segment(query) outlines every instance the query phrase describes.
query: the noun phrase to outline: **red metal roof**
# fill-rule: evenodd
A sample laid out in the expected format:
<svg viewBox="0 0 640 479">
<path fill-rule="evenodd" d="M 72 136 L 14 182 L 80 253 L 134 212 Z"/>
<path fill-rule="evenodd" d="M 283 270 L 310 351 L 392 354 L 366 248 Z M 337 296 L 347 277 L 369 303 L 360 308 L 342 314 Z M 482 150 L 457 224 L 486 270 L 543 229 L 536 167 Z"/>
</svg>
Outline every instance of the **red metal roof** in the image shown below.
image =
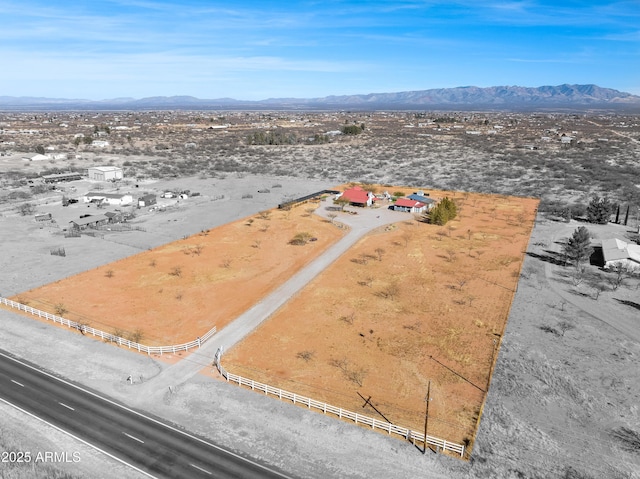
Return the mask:
<svg viewBox="0 0 640 479">
<path fill-rule="evenodd" d="M 425 206 L 425 204 L 415 200 L 413 200 L 406 198 L 399 198 L 395 203 L 396 206 L 412 208 L 420 208 Z"/>
<path fill-rule="evenodd" d="M 348 200 L 353 203 L 366 204 L 369 198 L 369 193 L 360 187 L 356 186 L 343 192 L 342 197 Z"/>
</svg>

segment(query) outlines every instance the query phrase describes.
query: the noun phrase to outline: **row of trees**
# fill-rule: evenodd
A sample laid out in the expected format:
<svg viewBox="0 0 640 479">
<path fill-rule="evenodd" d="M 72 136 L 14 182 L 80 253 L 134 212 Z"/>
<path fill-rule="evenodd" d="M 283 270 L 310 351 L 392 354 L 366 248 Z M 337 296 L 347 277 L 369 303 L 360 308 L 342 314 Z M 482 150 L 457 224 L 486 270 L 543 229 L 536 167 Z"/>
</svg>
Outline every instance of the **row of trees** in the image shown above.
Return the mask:
<svg viewBox="0 0 640 479">
<path fill-rule="evenodd" d="M 609 222 L 615 212 L 615 223 L 627 224 L 631 207 L 628 203 L 626 210 L 619 204 L 613 202 L 607 196 L 601 197 L 594 194 L 588 204 L 579 202 L 573 203 L 543 199 L 539 207 L 540 211 L 546 212 L 563 218 L 567 221 L 577 218 L 586 220 L 591 223 L 600 224 L 605 224 Z"/>
</svg>

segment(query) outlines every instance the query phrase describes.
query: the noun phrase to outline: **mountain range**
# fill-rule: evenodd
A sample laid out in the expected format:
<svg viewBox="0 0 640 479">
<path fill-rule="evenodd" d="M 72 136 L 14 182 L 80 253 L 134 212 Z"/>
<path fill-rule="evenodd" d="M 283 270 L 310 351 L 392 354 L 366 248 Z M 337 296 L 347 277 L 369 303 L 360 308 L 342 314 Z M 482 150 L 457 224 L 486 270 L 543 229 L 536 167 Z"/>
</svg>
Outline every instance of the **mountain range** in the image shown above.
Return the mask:
<svg viewBox="0 0 640 479">
<path fill-rule="evenodd" d="M 480 87 L 470 86 L 389 93 L 380 93 L 334 96 L 307 99 L 295 98 L 274 98 L 256 101 L 246 101 L 229 98 L 201 99 L 190 96 L 163 96 L 138 99 L 130 98 L 119 98 L 96 101 L 90 100 L 0 96 L 0 110 L 26 110 L 33 109 L 56 110 L 156 110 L 160 109 L 191 110 L 212 110 L 216 109 L 231 110 L 328 110 L 345 109 L 368 110 L 402 110 L 455 109 L 466 110 L 483 108 L 501 110 L 525 110 L 546 109 L 625 108 L 640 109 L 640 96 L 591 84 L 585 85 L 564 84 L 556 86 L 529 87 L 511 86 Z"/>
</svg>

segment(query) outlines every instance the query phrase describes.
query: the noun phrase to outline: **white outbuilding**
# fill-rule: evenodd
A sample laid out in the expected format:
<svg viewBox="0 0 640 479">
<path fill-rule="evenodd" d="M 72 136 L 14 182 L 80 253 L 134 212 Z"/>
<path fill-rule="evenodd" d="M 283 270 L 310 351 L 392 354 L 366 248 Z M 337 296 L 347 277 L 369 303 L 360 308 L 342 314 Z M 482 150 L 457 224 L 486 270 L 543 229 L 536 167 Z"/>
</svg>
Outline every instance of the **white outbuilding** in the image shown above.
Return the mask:
<svg viewBox="0 0 640 479">
<path fill-rule="evenodd" d="M 123 169 L 119 167 L 113 166 L 100 166 L 98 167 L 90 167 L 87 171 L 89 180 L 100 181 L 112 181 L 119 180 L 123 179 Z"/>
</svg>

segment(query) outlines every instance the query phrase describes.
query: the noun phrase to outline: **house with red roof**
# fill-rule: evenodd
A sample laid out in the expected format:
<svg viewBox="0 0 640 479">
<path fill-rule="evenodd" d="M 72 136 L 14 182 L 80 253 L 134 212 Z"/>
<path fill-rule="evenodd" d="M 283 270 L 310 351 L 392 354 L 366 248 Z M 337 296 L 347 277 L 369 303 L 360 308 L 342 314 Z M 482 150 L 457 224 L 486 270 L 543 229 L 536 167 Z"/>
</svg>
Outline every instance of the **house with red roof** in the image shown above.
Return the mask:
<svg viewBox="0 0 640 479">
<path fill-rule="evenodd" d="M 419 201 L 407 198 L 400 198 L 389 208 L 395 211 L 399 211 L 415 213 L 421 213 L 425 212 L 428 208 L 426 204 Z"/>
<path fill-rule="evenodd" d="M 376 199 L 375 195 L 371 192 L 367 191 L 357 185 L 347 190 L 336 196 L 336 199 L 343 198 L 349 200 L 350 204 L 354 206 L 371 206 Z"/>
</svg>

